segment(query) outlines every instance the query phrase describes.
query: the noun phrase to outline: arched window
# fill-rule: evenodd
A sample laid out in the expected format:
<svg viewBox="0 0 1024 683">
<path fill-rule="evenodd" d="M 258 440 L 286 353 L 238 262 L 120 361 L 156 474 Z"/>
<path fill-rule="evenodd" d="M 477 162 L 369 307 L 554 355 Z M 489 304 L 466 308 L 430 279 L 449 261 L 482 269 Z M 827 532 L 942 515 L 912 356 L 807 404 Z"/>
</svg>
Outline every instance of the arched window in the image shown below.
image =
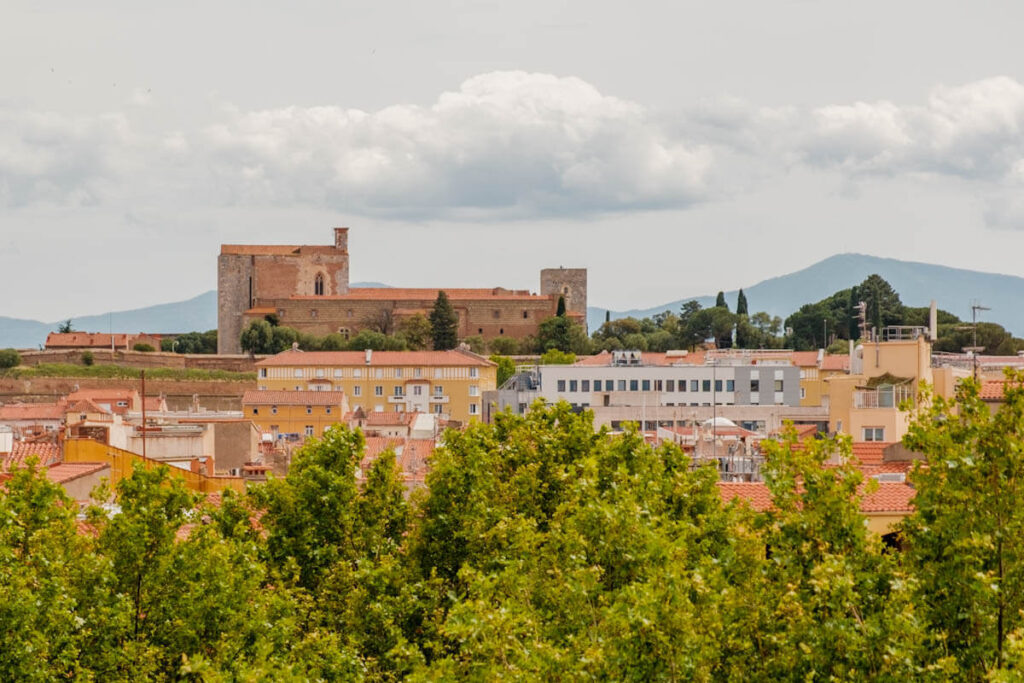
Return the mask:
<svg viewBox="0 0 1024 683">
<path fill-rule="evenodd" d="M 317 296 L 322 296 L 324 293 L 324 277 L 322 273 L 318 273 L 315 278 L 314 289 L 314 294 Z"/>
</svg>

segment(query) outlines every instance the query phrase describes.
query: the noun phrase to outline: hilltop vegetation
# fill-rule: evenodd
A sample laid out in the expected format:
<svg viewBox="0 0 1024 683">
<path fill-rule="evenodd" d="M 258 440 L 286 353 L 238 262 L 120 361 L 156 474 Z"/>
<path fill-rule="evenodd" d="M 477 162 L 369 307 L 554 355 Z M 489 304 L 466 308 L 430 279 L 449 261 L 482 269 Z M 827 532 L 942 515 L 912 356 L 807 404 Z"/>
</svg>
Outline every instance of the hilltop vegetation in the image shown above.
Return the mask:
<svg viewBox="0 0 1024 683">
<path fill-rule="evenodd" d="M 544 680 L 1009 680 L 1023 663 L 1024 512 L 1015 499 L 1024 471 L 1024 389 L 1011 388 L 1004 408 L 994 417 L 968 380 L 954 409 L 940 400 L 920 414 L 907 443 L 926 455 L 929 468 L 913 474 L 919 510 L 902 525 L 905 552 L 892 552 L 868 532 L 859 508 L 865 478 L 854 465 L 823 466 L 829 454 L 850 454 L 847 440 L 769 446 L 765 473 L 775 506 L 759 513 L 740 503 L 722 504 L 715 468 L 694 468 L 675 446 L 649 447 L 635 430 L 614 438 L 563 404 L 450 433 L 434 457 L 425 490 L 407 502 L 392 453 L 385 454 L 355 480 L 364 445 L 362 434 L 335 427 L 299 451 L 287 476 L 240 495 L 226 493 L 218 505 L 204 504 L 164 470 L 141 470 L 98 497 L 116 496 L 117 513 L 94 507 L 83 526 L 72 502 L 38 470 L 18 470 L 0 494 L 0 679 L 7 680 Z"/>
</svg>

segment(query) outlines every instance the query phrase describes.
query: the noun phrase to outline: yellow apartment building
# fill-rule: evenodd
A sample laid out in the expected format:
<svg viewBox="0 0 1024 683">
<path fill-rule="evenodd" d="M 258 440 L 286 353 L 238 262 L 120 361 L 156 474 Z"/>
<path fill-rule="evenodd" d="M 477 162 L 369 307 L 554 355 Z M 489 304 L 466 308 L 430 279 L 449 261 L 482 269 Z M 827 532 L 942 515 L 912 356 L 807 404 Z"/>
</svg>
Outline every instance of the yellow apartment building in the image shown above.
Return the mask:
<svg viewBox="0 0 1024 683">
<path fill-rule="evenodd" d="M 379 351 L 305 352 L 298 350 L 286 351 L 256 363 L 260 391 L 309 392 L 344 392 L 352 411 L 361 408 L 364 412 L 413 412 L 432 413 L 444 419 L 465 422 L 481 419 L 483 393 L 496 389 L 497 366 L 486 358 L 462 349 L 447 351 Z"/>
<path fill-rule="evenodd" d="M 302 438 L 322 435 L 327 428 L 344 420 L 349 408 L 346 394 L 341 391 L 303 391 L 264 390 L 246 392 L 242 399 L 243 415 L 257 425 L 262 433 L 273 434 L 275 441 L 280 434 L 294 434 Z"/>
</svg>

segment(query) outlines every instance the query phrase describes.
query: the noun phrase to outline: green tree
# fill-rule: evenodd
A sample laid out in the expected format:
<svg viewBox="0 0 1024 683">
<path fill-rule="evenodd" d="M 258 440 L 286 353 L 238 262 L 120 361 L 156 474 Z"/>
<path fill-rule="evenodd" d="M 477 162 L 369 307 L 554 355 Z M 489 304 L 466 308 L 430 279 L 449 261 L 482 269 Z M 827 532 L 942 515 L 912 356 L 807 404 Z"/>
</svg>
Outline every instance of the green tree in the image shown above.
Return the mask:
<svg viewBox="0 0 1024 683">
<path fill-rule="evenodd" d="M 92 366 L 95 362 L 95 358 L 93 352 L 87 350 L 82 353 L 81 358 L 82 364 L 86 366 Z"/>
<path fill-rule="evenodd" d="M 439 291 L 430 315 L 431 333 L 434 350 L 448 350 L 456 348 L 458 344 L 458 317 L 450 303 L 447 294 L 443 290 Z"/>
<path fill-rule="evenodd" d="M 266 320 L 254 320 L 242 331 L 240 339 L 241 349 L 246 352 L 254 354 L 260 354 L 275 353 L 273 343 L 273 328 Z"/>
<path fill-rule="evenodd" d="M 749 315 L 748 306 L 748 302 L 745 294 L 741 288 L 738 294 L 736 311 L 737 315 Z"/>
<path fill-rule="evenodd" d="M 520 352 L 521 345 L 518 339 L 510 337 L 496 337 L 488 342 L 488 347 L 492 353 L 505 356 L 515 355 Z"/>
<path fill-rule="evenodd" d="M 903 305 L 898 295 L 889 283 L 876 274 L 872 274 L 856 287 L 857 295 L 867 303 L 867 320 L 870 325 L 875 327 L 879 332 L 886 326 L 902 324 L 903 314 Z"/>
<path fill-rule="evenodd" d="M 564 352 L 555 348 L 551 348 L 544 352 L 540 358 L 540 364 L 545 365 L 569 365 L 576 362 L 576 355 L 570 352 Z"/>
<path fill-rule="evenodd" d="M 150 344 L 146 343 L 137 343 L 132 346 L 134 351 L 141 352 L 155 352 L 155 347 Z"/>
<path fill-rule="evenodd" d="M 9 348 L 7 349 L 0 349 L 0 369 L 6 369 L 16 367 L 21 364 L 21 358 L 19 353 L 13 348 Z"/>
<path fill-rule="evenodd" d="M 560 317 L 564 317 L 566 314 L 566 304 L 564 296 L 560 295 L 558 299 L 556 311 L 556 316 Z"/>
<path fill-rule="evenodd" d="M 432 329 L 430 320 L 424 314 L 418 313 L 401 320 L 398 324 L 398 334 L 405 339 L 407 345 L 410 350 L 426 350 L 431 347 L 432 339 Z"/>
<path fill-rule="evenodd" d="M 1024 374 L 1009 373 L 1003 403 L 994 414 L 979 396 L 978 385 L 971 379 L 963 380 L 953 401 L 923 392 L 915 418 L 904 441 L 907 447 L 923 455 L 926 461 L 911 474 L 916 492 L 914 513 L 903 521 L 903 532 L 906 543 L 906 562 L 916 576 L 923 609 L 930 625 L 934 647 L 955 657 L 963 680 L 979 680 L 1004 666 L 1009 634 L 1024 630 L 1024 512 L 1019 504 L 1021 488 L 1024 484 Z"/>
<path fill-rule="evenodd" d="M 492 354 L 489 359 L 493 362 L 497 364 L 497 378 L 496 383 L 499 388 L 502 385 L 515 374 L 516 368 L 514 361 L 510 358 L 506 356 L 496 354 Z"/>
<path fill-rule="evenodd" d="M 541 322 L 538 328 L 538 341 L 539 351 L 543 352 L 550 349 L 557 349 L 563 352 L 584 354 L 589 353 L 591 346 L 582 326 L 571 318 L 567 316 L 562 317 L 554 316 Z"/>
<path fill-rule="evenodd" d="M 57 332 L 63 334 L 70 333 L 75 331 L 71 319 L 67 319 L 67 320 L 59 324 Z"/>
<path fill-rule="evenodd" d="M 724 292 L 719 291 L 716 297 L 715 308 L 723 308 L 728 310 L 728 305 L 725 298 Z"/>
</svg>

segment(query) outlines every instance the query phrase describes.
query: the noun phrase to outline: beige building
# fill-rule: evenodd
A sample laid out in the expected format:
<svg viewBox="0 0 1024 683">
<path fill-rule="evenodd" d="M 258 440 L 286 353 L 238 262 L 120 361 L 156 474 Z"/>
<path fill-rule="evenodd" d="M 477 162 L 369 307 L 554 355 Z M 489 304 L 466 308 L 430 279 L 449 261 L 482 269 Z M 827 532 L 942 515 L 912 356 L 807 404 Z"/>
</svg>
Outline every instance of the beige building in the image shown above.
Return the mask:
<svg viewBox="0 0 1024 683">
<path fill-rule="evenodd" d="M 351 409 L 366 412 L 417 412 L 434 414 L 443 419 L 465 422 L 481 418 L 483 392 L 496 389 L 497 365 L 483 357 L 463 349 L 447 351 L 399 351 L 319 352 L 287 351 L 257 362 L 258 388 L 264 391 L 341 391 L 347 396 Z"/>
</svg>

